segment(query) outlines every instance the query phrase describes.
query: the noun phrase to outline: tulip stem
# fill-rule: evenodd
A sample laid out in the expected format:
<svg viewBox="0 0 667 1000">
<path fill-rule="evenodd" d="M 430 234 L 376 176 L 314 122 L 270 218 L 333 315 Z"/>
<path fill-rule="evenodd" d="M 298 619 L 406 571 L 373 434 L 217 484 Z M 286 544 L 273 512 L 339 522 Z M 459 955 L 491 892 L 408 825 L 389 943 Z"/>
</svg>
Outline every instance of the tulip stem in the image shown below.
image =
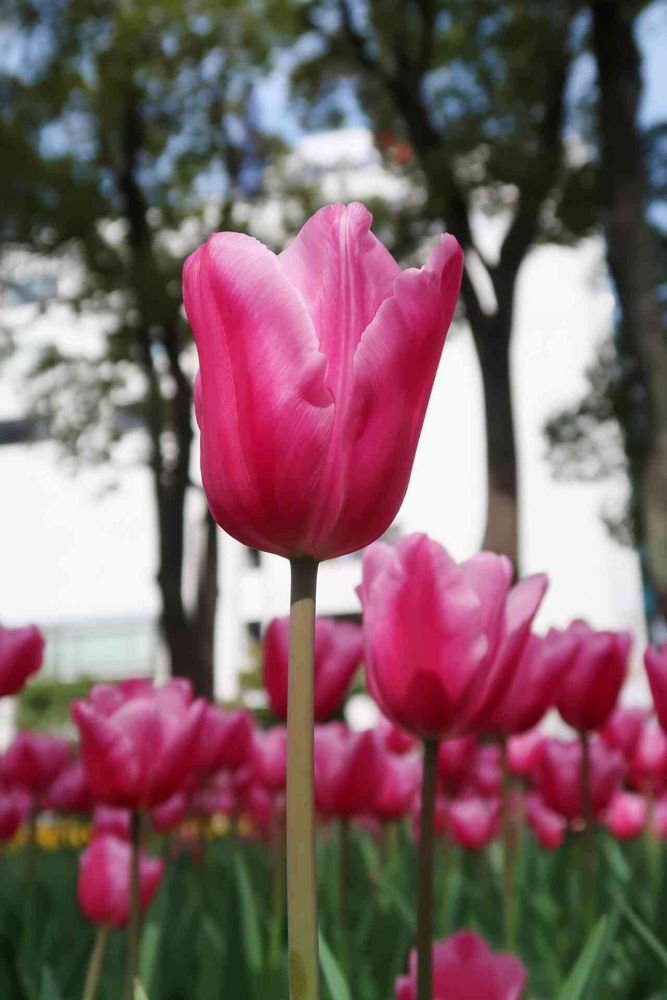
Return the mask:
<svg viewBox="0 0 667 1000">
<path fill-rule="evenodd" d="M 432 1000 L 432 932 L 433 910 L 433 850 L 438 747 L 437 741 L 425 738 L 424 745 L 418 859 L 416 937 L 417 953 L 417 1000 Z"/>
<path fill-rule="evenodd" d="M 131 847 L 130 870 L 130 905 L 127 938 L 127 1000 L 133 1000 L 135 980 L 137 974 L 140 934 L 140 857 L 142 822 L 141 810 L 133 810 L 131 816 Z"/>
<path fill-rule="evenodd" d="M 338 906 L 339 912 L 338 916 L 339 922 L 339 953 L 340 965 L 344 974 L 347 978 L 349 971 L 349 953 L 347 927 L 347 890 L 349 879 L 349 823 L 346 818 L 342 818 L 339 823 L 339 881 Z"/>
<path fill-rule="evenodd" d="M 105 953 L 109 930 L 108 925 L 99 925 L 96 931 L 96 935 L 87 970 L 82 1000 L 95 1000 L 102 965 Z"/>
<path fill-rule="evenodd" d="M 309 559 L 292 559 L 291 564 L 291 581 L 288 690 L 287 803 L 286 816 L 287 846 L 287 887 L 290 1000 L 319 1000 L 319 982 L 314 805 L 313 727 L 314 653 L 314 637 L 317 563 Z"/>
<path fill-rule="evenodd" d="M 35 894 L 38 856 L 37 821 L 38 810 L 37 805 L 32 805 L 28 816 L 27 831 L 27 840 L 25 852 L 25 885 L 23 938 L 27 953 L 32 956 L 35 946 L 35 932 L 36 928 L 35 911 Z"/>
<path fill-rule="evenodd" d="M 507 740 L 503 735 L 500 740 L 502 767 L 502 788 L 501 811 L 503 855 L 503 913 L 505 946 L 508 951 L 514 953 L 517 945 L 516 908 L 516 902 L 514 890 L 516 849 L 515 832 L 511 808 L 512 787 L 507 752 Z"/>
<path fill-rule="evenodd" d="M 595 851 L 593 813 L 591 786 L 590 746 L 589 734 L 582 730 L 579 734 L 581 749 L 581 795 L 584 826 L 582 838 L 583 862 L 583 879 L 585 928 L 588 932 L 592 929 L 595 919 L 595 874 L 594 869 Z"/>
</svg>

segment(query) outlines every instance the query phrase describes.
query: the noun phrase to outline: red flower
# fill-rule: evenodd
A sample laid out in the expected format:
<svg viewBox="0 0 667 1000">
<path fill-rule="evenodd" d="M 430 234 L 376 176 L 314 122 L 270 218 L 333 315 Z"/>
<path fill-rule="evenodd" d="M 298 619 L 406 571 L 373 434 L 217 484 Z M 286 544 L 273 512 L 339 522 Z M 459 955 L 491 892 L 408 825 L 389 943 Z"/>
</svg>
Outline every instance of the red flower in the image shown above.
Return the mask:
<svg viewBox="0 0 667 1000">
<path fill-rule="evenodd" d="M 80 857 L 77 894 L 80 907 L 85 917 L 93 923 L 118 928 L 126 926 L 129 918 L 130 890 L 130 861 L 131 847 L 126 841 L 109 834 L 103 834 L 94 838 Z M 142 852 L 140 859 L 140 907 L 142 912 L 147 909 L 158 887 L 163 872 L 163 861 L 149 857 Z"/>
<path fill-rule="evenodd" d="M 524 990 L 527 979 L 527 973 L 519 958 L 509 954 L 492 952 L 482 938 L 467 929 L 454 934 L 448 939 L 433 946 L 433 998 L 452 1000 L 519 1000 Z M 417 960 L 414 948 L 410 954 L 408 975 L 400 977 L 396 983 L 396 1000 L 416 1000 Z"/>
<path fill-rule="evenodd" d="M 32 625 L 22 628 L 5 628 L 0 625 L 0 697 L 14 695 L 21 690 L 29 677 L 37 672 L 42 667 L 45 643 L 42 633 L 36 626 Z"/>
</svg>

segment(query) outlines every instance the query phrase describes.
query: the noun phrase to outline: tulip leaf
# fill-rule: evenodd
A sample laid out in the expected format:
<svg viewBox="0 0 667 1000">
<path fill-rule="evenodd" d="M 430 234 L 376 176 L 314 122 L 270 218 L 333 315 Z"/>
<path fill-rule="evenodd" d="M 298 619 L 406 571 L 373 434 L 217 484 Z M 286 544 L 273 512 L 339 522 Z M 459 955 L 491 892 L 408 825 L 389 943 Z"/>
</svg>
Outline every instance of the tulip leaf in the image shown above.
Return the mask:
<svg viewBox="0 0 667 1000">
<path fill-rule="evenodd" d="M 245 860 L 238 849 L 234 857 L 234 864 L 238 891 L 239 895 L 244 948 L 249 969 L 253 979 L 262 971 L 262 947 L 259 920 L 255 899 L 252 889 Z"/>
<path fill-rule="evenodd" d="M 324 979 L 332 1000 L 351 1000 L 351 996 L 346 979 L 333 953 L 320 932 L 319 937 L 320 965 Z"/>
<path fill-rule="evenodd" d="M 667 950 L 657 937 L 639 916 L 624 902 L 620 902 L 620 905 L 622 913 L 637 935 L 647 946 L 654 954 L 663 965 L 667 968 Z"/>
<path fill-rule="evenodd" d="M 609 942 L 607 931 L 608 916 L 603 916 L 592 930 L 586 943 L 568 977 L 554 1000 L 580 1000 L 588 995 L 587 988 L 590 979 L 601 957 Z"/>
<path fill-rule="evenodd" d="M 40 987 L 39 1000 L 62 1000 L 62 995 L 53 971 L 49 965 L 43 966 Z"/>
<path fill-rule="evenodd" d="M 139 979 L 137 978 L 134 983 L 134 987 L 133 1000 L 148 1000 L 148 996 L 141 983 Z"/>
</svg>

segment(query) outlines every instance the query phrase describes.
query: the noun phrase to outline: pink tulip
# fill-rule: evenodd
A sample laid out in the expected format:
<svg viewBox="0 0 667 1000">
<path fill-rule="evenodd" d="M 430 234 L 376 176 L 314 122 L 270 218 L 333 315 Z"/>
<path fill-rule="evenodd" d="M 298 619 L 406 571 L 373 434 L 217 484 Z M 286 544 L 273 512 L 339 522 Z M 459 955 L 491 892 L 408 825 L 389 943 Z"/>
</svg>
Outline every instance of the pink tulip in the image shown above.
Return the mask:
<svg viewBox="0 0 667 1000">
<path fill-rule="evenodd" d="M 184 788 L 194 767 L 200 728 L 206 705 L 201 699 L 193 702 L 190 686 L 180 679 L 161 687 L 139 685 L 133 690 L 126 689 L 93 688 L 87 700 L 74 702 L 71 713 L 79 729 L 81 742 L 81 757 L 92 792 L 99 803 L 133 809 L 154 808 Z"/>
<path fill-rule="evenodd" d="M 197 342 L 200 370 L 195 389 L 195 408 L 201 432 L 201 462 L 204 487 L 214 518 L 227 532 L 249 546 L 291 557 L 308 556 L 319 560 L 358 550 L 380 536 L 394 520 L 405 493 L 430 392 L 458 294 L 462 272 L 462 251 L 453 236 L 443 236 L 423 269 L 403 272 L 369 230 L 372 216 L 361 204 L 326 206 L 308 220 L 293 243 L 278 256 L 254 239 L 239 233 L 216 233 L 185 262 L 183 284 L 185 308 Z"/>
<path fill-rule="evenodd" d="M 212 816 L 218 814 L 232 816 L 236 814 L 237 808 L 237 793 L 232 780 L 231 774 L 226 771 L 214 776 L 201 788 L 195 790 L 191 795 L 191 810 L 194 815 L 205 816 Z M 238 775 L 241 769 L 233 774 Z"/>
<path fill-rule="evenodd" d="M 543 749 L 536 777 L 536 786 L 548 806 L 569 820 L 579 819 L 583 816 L 581 767 L 582 755 L 580 743 L 576 741 L 567 742 L 556 740 L 548 740 Z M 590 787 L 593 812 L 597 816 L 604 810 L 619 787 L 625 770 L 624 760 L 620 752 L 610 749 L 599 739 L 590 744 Z"/>
<path fill-rule="evenodd" d="M 177 792 L 154 809 L 151 814 L 152 826 L 155 831 L 162 833 L 170 831 L 179 827 L 187 815 L 188 809 L 188 796 L 183 792 Z"/>
<path fill-rule="evenodd" d="M 648 721 L 643 726 L 635 743 L 634 749 L 629 761 L 629 781 L 636 788 L 642 791 L 660 792 L 667 782 L 667 736 L 655 722 Z"/>
<path fill-rule="evenodd" d="M 627 840 L 637 838 L 647 823 L 648 809 L 645 798 L 638 794 L 619 790 L 615 792 L 604 813 L 603 819 L 605 824 L 614 837 L 620 840 Z"/>
<path fill-rule="evenodd" d="M 607 722 L 600 731 L 600 735 L 607 745 L 621 751 L 627 759 L 631 757 L 643 726 L 650 714 L 650 709 L 643 707 L 634 707 L 618 706 L 612 713 Z"/>
<path fill-rule="evenodd" d="M 80 857 L 77 893 L 79 905 L 84 915 L 90 922 L 117 928 L 126 926 L 129 918 L 130 892 L 130 845 L 125 841 L 107 833 L 94 838 Z M 142 912 L 147 909 L 158 887 L 163 872 L 163 861 L 149 857 L 142 852 L 140 858 L 140 907 Z"/>
<path fill-rule="evenodd" d="M 479 744 L 469 762 L 469 767 L 462 783 L 462 790 L 484 797 L 500 795 L 503 782 L 501 754 L 500 748 L 494 744 Z"/>
<path fill-rule="evenodd" d="M 385 752 L 382 756 L 382 772 L 373 806 L 374 815 L 384 821 L 397 821 L 407 815 L 419 787 L 421 774 L 421 766 L 419 758 L 414 755 L 397 755 Z"/>
<path fill-rule="evenodd" d="M 71 763 L 71 753 L 69 743 L 64 739 L 52 735 L 28 731 L 23 731 L 18 733 L 11 745 L 2 758 L 2 775 L 8 783 L 22 786 L 36 796 L 44 793 L 62 770 Z"/>
<path fill-rule="evenodd" d="M 375 801 L 383 778 L 383 752 L 377 736 L 373 731 L 354 733 L 341 723 L 334 722 L 315 727 L 315 799 L 317 811 L 324 818 L 350 818 L 357 814 L 373 812 Z"/>
<path fill-rule="evenodd" d="M 31 805 L 31 797 L 24 788 L 0 784 L 0 843 L 11 839 L 27 818 Z"/>
<path fill-rule="evenodd" d="M 195 769 L 202 774 L 211 774 L 221 769 L 235 770 L 248 761 L 252 753 L 253 721 L 249 713 L 243 710 L 223 711 L 213 704 L 205 704 L 195 755 Z"/>
<path fill-rule="evenodd" d="M 103 835 L 108 834 L 120 839 L 129 840 L 131 832 L 131 810 L 121 808 L 104 806 L 97 806 L 93 813 L 93 823 L 91 833 L 91 840 Z"/>
<path fill-rule="evenodd" d="M 667 839 L 667 793 L 663 793 L 660 797 L 655 800 L 652 811 L 651 818 L 651 828 L 656 837 L 663 839 Z"/>
<path fill-rule="evenodd" d="M 23 628 L 7 628 L 0 626 L 0 697 L 15 695 L 22 689 L 29 677 L 38 672 L 42 665 L 44 653 L 45 642 L 42 634 L 36 626 L 31 625 Z"/>
<path fill-rule="evenodd" d="M 91 792 L 87 782 L 85 772 L 82 763 L 77 761 L 66 766 L 56 778 L 48 791 L 45 804 L 48 809 L 63 813 L 85 813 L 91 810 L 93 802 Z"/>
<path fill-rule="evenodd" d="M 271 792 L 275 794 L 283 792 L 286 786 L 287 746 L 287 732 L 285 726 L 274 726 L 266 730 L 256 730 L 254 734 L 252 756 L 253 768 L 249 776 L 253 776 Z"/>
<path fill-rule="evenodd" d="M 546 587 L 546 577 L 534 576 L 511 588 L 512 566 L 508 559 L 484 552 L 461 564 L 456 564 L 441 545 L 424 535 L 411 535 L 391 547 L 379 542 L 364 553 L 362 586 L 358 589 L 364 614 L 365 664 L 369 688 L 384 714 L 396 724 L 424 738 L 441 739 L 480 729 L 502 694 L 526 642 L 530 626 Z"/>
<path fill-rule="evenodd" d="M 556 850 L 563 842 L 567 826 L 567 822 L 561 814 L 550 809 L 538 793 L 530 792 L 524 798 L 525 815 L 527 823 L 542 847 L 548 850 Z"/>
<path fill-rule="evenodd" d="M 316 722 L 323 722 L 330 718 L 341 705 L 353 677 L 361 662 L 363 643 L 361 628 L 350 622 L 339 622 L 324 618 L 317 618 L 315 625 L 314 654 L 314 718 Z M 287 716 L 289 617 L 272 620 L 266 630 L 263 649 L 263 679 L 272 712 L 285 721 Z"/>
<path fill-rule="evenodd" d="M 554 703 L 575 646 L 574 640 L 566 633 L 551 632 L 545 637 L 530 635 L 504 694 L 492 710 L 486 722 L 485 729 L 490 732 L 506 735 L 523 733 L 537 725 Z"/>
<path fill-rule="evenodd" d="M 405 754 L 414 749 L 418 744 L 414 736 L 402 729 L 395 726 L 384 717 L 380 716 L 376 729 L 381 742 L 388 752 L 399 755 Z"/>
<path fill-rule="evenodd" d="M 523 993 L 527 980 L 527 973 L 519 958 L 509 954 L 491 952 L 484 940 L 471 931 L 461 930 L 446 940 L 433 945 L 433 1000 L 501 1000 L 519 1000 Z M 396 1000 L 417 1000 L 417 962 L 416 949 L 410 953 L 408 974 L 399 978 L 396 983 Z"/>
<path fill-rule="evenodd" d="M 534 729 L 509 738 L 507 742 L 507 760 L 509 769 L 513 775 L 527 777 L 533 775 L 539 765 L 543 749 L 546 742 L 546 736 L 539 730 Z"/>
<path fill-rule="evenodd" d="M 644 662 L 658 719 L 663 730 L 667 731 L 667 642 L 659 648 L 647 647 L 644 657 Z"/>
<path fill-rule="evenodd" d="M 599 729 L 606 723 L 614 708 L 626 674 L 631 644 L 630 634 L 623 632 L 602 632 L 593 630 L 584 621 L 576 620 L 563 632 L 550 631 L 549 636 L 558 635 L 574 640 L 568 664 L 565 669 L 556 704 L 557 708 L 565 722 L 580 732 Z"/>
<path fill-rule="evenodd" d="M 455 799 L 449 803 L 449 828 L 453 840 L 462 847 L 468 850 L 479 850 L 491 842 L 498 834 L 500 823 L 500 801 L 496 798 L 485 798 L 477 796 Z"/>
<path fill-rule="evenodd" d="M 439 745 L 438 752 L 438 774 L 448 794 L 453 793 L 471 768 L 476 753 L 477 737 L 474 733 L 463 737 L 442 740 Z"/>
</svg>

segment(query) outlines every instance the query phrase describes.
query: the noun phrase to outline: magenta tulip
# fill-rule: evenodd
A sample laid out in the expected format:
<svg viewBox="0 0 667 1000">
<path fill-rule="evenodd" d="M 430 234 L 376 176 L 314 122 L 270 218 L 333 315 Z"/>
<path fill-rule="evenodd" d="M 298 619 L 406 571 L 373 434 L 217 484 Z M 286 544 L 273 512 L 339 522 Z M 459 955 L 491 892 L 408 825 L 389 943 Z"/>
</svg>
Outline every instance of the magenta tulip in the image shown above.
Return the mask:
<svg viewBox="0 0 667 1000">
<path fill-rule="evenodd" d="M 0 784 L 0 843 L 11 839 L 27 818 L 31 805 L 31 798 L 29 794 L 24 788 Z"/>
<path fill-rule="evenodd" d="M 620 790 L 614 794 L 603 815 L 603 821 L 613 836 L 620 840 L 628 840 L 633 839 L 640 835 L 646 824 L 648 816 L 648 807 L 645 798 L 641 795 Z"/>
<path fill-rule="evenodd" d="M 370 690 L 384 714 L 396 724 L 426 739 L 439 740 L 479 729 L 501 697 L 528 637 L 530 626 L 546 587 L 546 577 L 533 576 L 511 588 L 512 566 L 508 559 L 485 552 L 457 565 L 442 546 L 424 535 L 412 535 L 391 547 L 379 542 L 363 554 L 363 582 L 358 590 L 364 611 L 365 667 Z"/>
<path fill-rule="evenodd" d="M 133 809 L 153 808 L 183 789 L 194 767 L 200 729 L 206 705 L 201 699 L 193 702 L 190 686 L 179 679 L 161 687 L 139 685 L 132 691 L 126 689 L 92 688 L 88 700 L 75 702 L 72 707 L 72 715 L 79 729 L 81 741 L 81 757 L 89 784 L 95 798 L 99 803 Z"/>
<path fill-rule="evenodd" d="M 479 850 L 491 842 L 499 833 L 501 813 L 499 799 L 476 796 L 456 799 L 450 802 L 448 812 L 450 833 L 455 843 L 468 850 Z"/>
<path fill-rule="evenodd" d="M 654 801 L 651 817 L 651 828 L 656 837 L 660 839 L 667 839 L 667 793 L 664 793 Z"/>
<path fill-rule="evenodd" d="M 661 728 L 654 722 L 649 720 L 643 726 L 635 743 L 634 749 L 629 761 L 629 770 L 628 777 L 631 784 L 637 789 L 655 794 L 663 789 L 667 781 L 667 736 Z"/>
<path fill-rule="evenodd" d="M 347 819 L 359 814 L 373 812 L 375 801 L 383 778 L 383 752 L 377 736 L 373 731 L 354 733 L 341 723 L 333 722 L 315 728 L 315 794 L 316 808 L 322 817 Z"/>
<path fill-rule="evenodd" d="M 548 740 L 543 749 L 536 777 L 536 787 L 549 807 L 571 821 L 582 818 L 583 814 L 581 769 L 582 765 L 582 749 L 579 741 L 566 742 L 558 740 Z M 621 753 L 606 746 L 601 740 L 597 739 L 590 746 L 590 790 L 593 813 L 598 816 L 604 810 L 619 787 L 625 771 L 625 764 Z"/>
<path fill-rule="evenodd" d="M 376 729 L 382 743 L 386 750 L 393 754 L 402 755 L 407 753 L 415 748 L 419 744 L 413 735 L 400 728 L 396 727 L 383 716 L 380 716 Z"/>
<path fill-rule="evenodd" d="M 446 792 L 452 796 L 469 771 L 476 754 L 477 737 L 474 733 L 463 737 L 448 739 L 441 741 L 438 748 L 438 774 Z"/>
<path fill-rule="evenodd" d="M 45 645 L 43 635 L 35 625 L 20 628 L 7 628 L 0 626 L 0 697 L 15 695 L 22 689 L 29 677 L 38 672 L 42 665 Z"/>
<path fill-rule="evenodd" d="M 626 675 L 631 643 L 630 634 L 623 632 L 604 632 L 592 630 L 584 621 L 576 620 L 563 633 L 552 630 L 549 635 L 557 635 L 574 640 L 569 662 L 565 669 L 556 704 L 557 708 L 565 722 L 581 733 L 601 728 L 607 721 L 613 710 Z"/>
<path fill-rule="evenodd" d="M 650 714 L 650 710 L 645 707 L 636 706 L 634 707 L 618 706 L 612 713 L 607 721 L 600 731 L 600 735 L 607 745 L 621 751 L 627 759 L 631 757 L 643 726 Z"/>
<path fill-rule="evenodd" d="M 407 815 L 413 802 L 420 784 L 421 764 L 420 759 L 414 755 L 398 755 L 385 752 L 382 756 L 382 774 L 373 803 L 373 814 L 383 821 L 397 821 Z"/>
<path fill-rule="evenodd" d="M 667 731 L 667 642 L 659 648 L 650 647 L 645 650 L 644 661 L 653 699 L 654 705 L 658 719 L 663 730 Z"/>
<path fill-rule="evenodd" d="M 116 807 L 98 806 L 94 809 L 91 836 L 91 840 L 104 834 L 109 834 L 119 839 L 129 840 L 131 831 L 131 815 L 130 810 Z"/>
<path fill-rule="evenodd" d="M 186 817 L 189 803 L 187 794 L 183 792 L 177 792 L 154 809 L 151 814 L 152 827 L 157 832 L 164 833 L 178 828 Z"/>
<path fill-rule="evenodd" d="M 527 980 L 527 973 L 519 958 L 509 954 L 492 952 L 483 940 L 471 931 L 463 930 L 457 932 L 448 939 L 433 946 L 433 998 L 453 1000 L 519 1000 L 523 993 Z M 396 981 L 396 1000 L 417 1000 L 417 954 L 413 949 L 409 956 L 409 973 Z"/>
<path fill-rule="evenodd" d="M 216 233 L 185 262 L 183 284 L 185 308 L 197 342 L 200 370 L 195 389 L 196 414 L 201 431 L 201 463 L 204 488 L 214 518 L 227 531 L 246 545 L 291 557 L 307 556 L 319 560 L 358 550 L 380 536 L 394 520 L 406 490 L 433 381 L 458 295 L 462 272 L 462 251 L 453 236 L 443 236 L 423 269 L 402 272 L 384 246 L 370 233 L 371 215 L 361 204 L 324 207 L 308 220 L 293 243 L 279 256 L 243 233 Z"/>
<path fill-rule="evenodd" d="M 91 810 L 93 803 L 92 795 L 88 785 L 83 765 L 77 760 L 64 768 L 56 778 L 47 793 L 45 804 L 48 809 L 67 814 L 72 813 L 85 813 Z"/>
<path fill-rule="evenodd" d="M 8 783 L 22 786 L 36 796 L 43 794 L 57 777 L 71 762 L 71 753 L 69 744 L 66 740 L 52 735 L 28 731 L 23 731 L 18 733 L 14 740 L 2 758 L 2 775 Z"/>
<path fill-rule="evenodd" d="M 469 766 L 462 782 L 462 791 L 485 797 L 500 795 L 503 781 L 501 752 L 500 747 L 494 744 L 480 744 L 476 748 L 469 762 Z"/>
<path fill-rule="evenodd" d="M 263 730 L 257 729 L 254 734 L 252 756 L 253 768 L 252 772 L 259 782 L 264 785 L 266 789 L 275 794 L 284 792 L 286 785 L 287 731 L 284 726 L 274 726 L 269 729 Z"/>
<path fill-rule="evenodd" d="M 247 762 L 252 754 L 253 720 L 249 713 L 243 710 L 224 711 L 211 704 L 205 704 L 195 755 L 195 770 L 204 775 L 214 773 L 220 770 L 235 770 Z"/>
<path fill-rule="evenodd" d="M 530 792 L 524 797 L 524 804 L 526 821 L 541 846 L 548 850 L 555 850 L 560 847 L 564 839 L 567 826 L 567 822 L 561 814 L 549 808 L 538 793 Z"/>
<path fill-rule="evenodd" d="M 315 624 L 314 645 L 314 722 L 326 722 L 340 707 L 353 677 L 361 662 L 363 643 L 361 628 L 356 624 L 317 617 Z M 289 617 L 272 620 L 266 630 L 263 648 L 263 678 L 271 709 L 281 719 L 287 719 L 287 697 L 289 630 Z"/>
<path fill-rule="evenodd" d="M 509 738 L 507 742 L 507 760 L 509 769 L 513 775 L 525 777 L 533 775 L 539 765 L 543 749 L 547 738 L 540 730 L 534 729 Z"/>
<path fill-rule="evenodd" d="M 130 844 L 110 834 L 102 834 L 94 838 L 80 857 L 77 893 L 79 905 L 85 917 L 92 923 L 117 928 L 126 926 L 129 918 L 130 900 Z M 149 857 L 142 852 L 140 856 L 140 909 L 146 911 L 158 887 L 163 872 L 163 861 Z"/>
</svg>

